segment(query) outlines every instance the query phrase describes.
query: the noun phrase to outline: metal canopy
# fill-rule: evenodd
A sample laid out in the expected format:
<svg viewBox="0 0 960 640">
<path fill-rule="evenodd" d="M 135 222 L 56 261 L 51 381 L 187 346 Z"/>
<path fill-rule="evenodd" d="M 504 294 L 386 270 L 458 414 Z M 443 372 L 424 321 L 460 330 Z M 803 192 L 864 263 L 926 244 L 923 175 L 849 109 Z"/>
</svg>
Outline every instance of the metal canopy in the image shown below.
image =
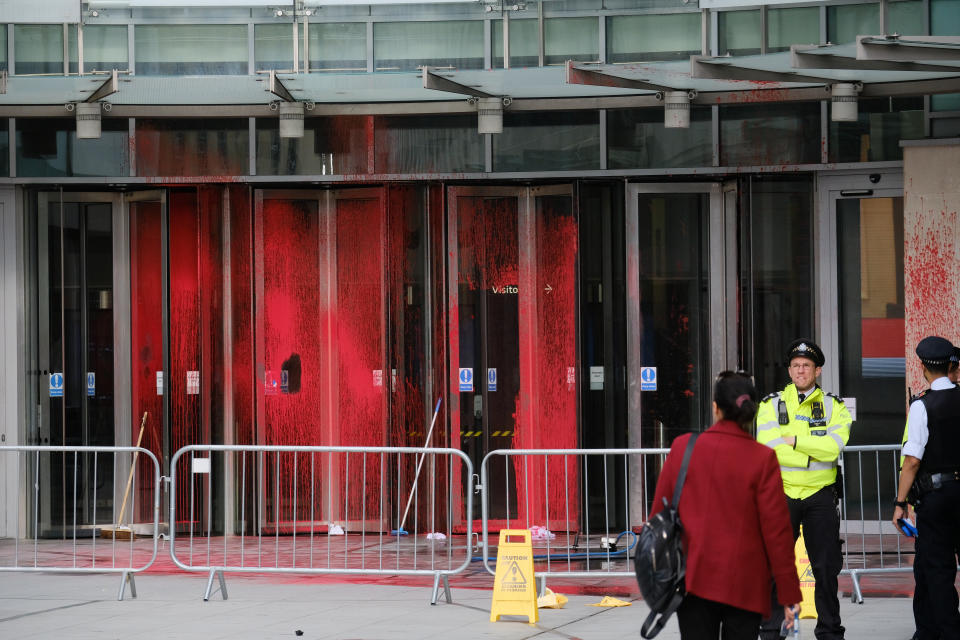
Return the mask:
<svg viewBox="0 0 960 640">
<path fill-rule="evenodd" d="M 656 104 L 655 95 L 667 91 L 694 91 L 694 104 L 777 102 L 827 99 L 830 85 L 838 83 L 862 84 L 862 97 L 913 96 L 960 92 L 960 37 L 933 36 L 929 37 L 859 36 L 856 43 L 841 45 L 795 45 L 788 51 L 764 55 L 711 57 L 693 56 L 688 61 L 612 64 L 569 62 L 564 66 L 483 70 L 451 70 L 426 67 L 418 71 L 387 73 L 299 73 L 271 72 L 259 75 L 225 76 L 126 76 L 118 79 L 115 72 L 105 81 L 99 76 L 8 77 L 4 94 L 0 83 L 0 106 L 10 114 L 14 108 L 103 100 L 109 96 L 112 105 L 135 108 L 138 114 L 153 107 L 169 107 L 188 112 L 192 107 L 217 106 L 221 111 L 241 109 L 251 112 L 276 100 L 313 102 L 320 108 L 314 114 L 361 113 L 432 113 L 458 110 L 463 97 L 511 97 L 514 109 L 529 110 L 615 108 Z M 214 114 L 198 109 L 195 116 Z"/>
</svg>

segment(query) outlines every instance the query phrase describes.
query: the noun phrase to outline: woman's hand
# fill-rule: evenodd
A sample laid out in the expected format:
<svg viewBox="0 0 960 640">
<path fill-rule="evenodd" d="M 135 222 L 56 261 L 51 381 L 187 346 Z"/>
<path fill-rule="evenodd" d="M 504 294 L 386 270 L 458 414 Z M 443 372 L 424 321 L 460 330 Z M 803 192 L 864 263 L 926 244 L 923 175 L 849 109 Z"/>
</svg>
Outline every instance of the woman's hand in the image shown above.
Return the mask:
<svg viewBox="0 0 960 640">
<path fill-rule="evenodd" d="M 800 604 L 796 602 L 796 604 L 784 606 L 785 625 L 787 629 L 793 629 L 794 625 L 798 624 L 797 616 L 799 615 L 800 609 Z"/>
</svg>

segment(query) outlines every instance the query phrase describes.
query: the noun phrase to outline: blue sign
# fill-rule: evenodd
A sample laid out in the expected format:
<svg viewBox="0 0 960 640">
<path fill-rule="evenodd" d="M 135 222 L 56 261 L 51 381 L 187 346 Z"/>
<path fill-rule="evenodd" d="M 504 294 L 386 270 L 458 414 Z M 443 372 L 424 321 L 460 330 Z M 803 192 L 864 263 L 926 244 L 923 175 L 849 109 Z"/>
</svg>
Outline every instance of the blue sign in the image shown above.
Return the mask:
<svg viewBox="0 0 960 640">
<path fill-rule="evenodd" d="M 88 372 L 86 384 L 87 384 L 87 396 L 91 397 L 95 396 L 96 383 L 95 382 L 95 372 Z"/>
<path fill-rule="evenodd" d="M 64 397 L 64 379 L 62 373 L 52 373 L 49 377 L 49 397 Z"/>
<path fill-rule="evenodd" d="M 282 393 L 289 393 L 289 374 L 288 370 L 282 368 L 281 373 L 281 379 L 280 384 Z"/>
<path fill-rule="evenodd" d="M 642 367 L 640 375 L 641 381 L 641 391 L 657 391 L 657 372 L 656 367 Z"/>
<path fill-rule="evenodd" d="M 497 368 L 488 368 L 487 375 L 487 390 L 491 392 L 497 391 Z"/>
<path fill-rule="evenodd" d="M 472 368 L 459 368 L 459 392 L 473 392 L 473 373 Z"/>
</svg>

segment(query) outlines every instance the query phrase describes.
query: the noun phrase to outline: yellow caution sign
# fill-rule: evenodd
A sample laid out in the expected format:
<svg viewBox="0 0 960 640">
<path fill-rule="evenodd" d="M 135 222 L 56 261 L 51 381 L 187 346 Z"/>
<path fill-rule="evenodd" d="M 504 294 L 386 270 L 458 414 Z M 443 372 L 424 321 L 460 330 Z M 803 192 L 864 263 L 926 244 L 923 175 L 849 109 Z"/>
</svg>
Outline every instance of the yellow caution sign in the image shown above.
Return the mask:
<svg viewBox="0 0 960 640">
<path fill-rule="evenodd" d="M 796 565 L 799 578 L 802 597 L 800 618 L 810 618 L 817 619 L 817 614 L 814 597 L 815 589 L 815 578 L 813 573 L 811 564 L 806 551 L 803 535 L 803 529 L 801 525 L 800 535 L 796 543 L 795 550 Z"/>
<path fill-rule="evenodd" d="M 530 530 L 501 530 L 497 556 L 495 580 L 492 599 L 490 621 L 496 623 L 501 615 L 526 615 L 530 624 L 538 621 L 538 603 L 535 584 L 531 537 Z M 522 541 L 510 541 L 518 538 Z"/>
</svg>

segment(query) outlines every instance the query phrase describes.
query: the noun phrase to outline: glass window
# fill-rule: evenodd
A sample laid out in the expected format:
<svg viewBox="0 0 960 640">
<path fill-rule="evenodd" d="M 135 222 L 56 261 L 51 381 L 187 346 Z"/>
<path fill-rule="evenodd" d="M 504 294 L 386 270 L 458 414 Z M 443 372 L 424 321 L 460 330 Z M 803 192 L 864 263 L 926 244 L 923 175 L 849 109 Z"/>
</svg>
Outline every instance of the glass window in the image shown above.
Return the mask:
<svg viewBox="0 0 960 640">
<path fill-rule="evenodd" d="M 578 111 L 574 112 L 526 113 L 504 114 L 504 132 L 493 136 L 493 163 L 495 172 L 524 171 L 599 170 L 600 150 L 598 113 L 593 111 Z"/>
<path fill-rule="evenodd" d="M 752 55 L 761 53 L 761 13 L 758 9 L 748 11 L 733 11 L 719 12 L 718 17 L 719 36 L 718 43 L 718 51 L 720 55 Z"/>
<path fill-rule="evenodd" d="M 478 69 L 483 67 L 483 25 L 481 20 L 465 21 L 374 23 L 374 47 L 375 69 L 379 71 L 409 71 L 423 65 L 464 69 Z"/>
<path fill-rule="evenodd" d="M 792 8 L 769 9 L 767 15 L 768 53 L 789 50 L 791 44 L 820 44 L 820 11 L 818 7 L 795 7 Z"/>
<path fill-rule="evenodd" d="M 663 108 L 619 110 L 608 110 L 607 115 L 608 164 L 609 169 L 664 168 L 710 166 L 712 162 L 712 109 L 707 106 L 692 106 L 691 111 L 691 126 L 686 129 L 668 129 L 664 127 Z"/>
<path fill-rule="evenodd" d="M 586 61 L 595 61 L 599 59 L 599 22 L 591 16 L 582 18 L 558 18 L 544 19 L 544 39 L 545 65 L 563 65 L 567 60 Z"/>
<path fill-rule="evenodd" d="M 342 71 L 367 71 L 367 39 L 365 23 L 310 23 L 309 28 L 309 53 L 311 70 Z"/>
<path fill-rule="evenodd" d="M 4 118 L 0 118 L 0 176 L 5 177 L 9 177 L 9 130 L 8 119 Z"/>
<path fill-rule="evenodd" d="M 887 33 L 897 33 L 903 35 L 925 35 L 924 22 L 924 10 L 922 0 L 895 0 L 888 5 L 887 22 Z M 956 8 L 960 11 L 960 5 Z"/>
<path fill-rule="evenodd" d="M 422 116 L 394 116 L 377 118 L 375 126 L 376 173 L 460 173 L 484 171 L 484 148 L 483 137 L 477 132 L 477 116 L 471 115 L 441 116 L 426 115 Z"/>
<path fill-rule="evenodd" d="M 76 139 L 76 120 L 71 118 L 17 118 L 16 123 L 16 159 L 17 175 L 25 177 L 82 176 L 129 176 L 128 151 L 129 127 L 127 118 L 111 118 L 104 115 L 101 125 L 101 137 L 97 139 Z"/>
<path fill-rule="evenodd" d="M 851 43 L 855 41 L 857 35 L 876 35 L 880 33 L 879 24 L 880 13 L 879 4 L 873 3 L 869 4 L 856 4 L 831 6 L 827 7 L 828 42 L 835 44 Z"/>
<path fill-rule="evenodd" d="M 931 137 L 935 138 L 952 137 L 960 137 L 960 118 L 936 118 L 931 120 Z"/>
<path fill-rule="evenodd" d="M 8 69 L 7 60 L 7 25 L 0 23 L 0 71 L 6 70 Z"/>
<path fill-rule="evenodd" d="M 929 0 L 930 14 L 930 35 L 960 35 L 960 0 Z M 943 94 L 931 96 L 931 111 L 953 111 L 960 110 L 960 94 Z M 941 131 L 954 130 L 954 128 L 935 120 L 931 122 L 934 130 L 934 137 L 944 137 L 936 133 L 937 129 Z"/>
<path fill-rule="evenodd" d="M 247 35 L 247 25 L 136 25 L 135 30 L 135 73 L 149 75 L 243 75 L 248 73 Z"/>
<path fill-rule="evenodd" d="M 613 63 L 666 60 L 688 59 L 690 55 L 701 54 L 701 20 L 699 12 L 655 15 L 615 16 L 607 19 L 607 61 Z"/>
<path fill-rule="evenodd" d="M 722 166 L 752 166 L 815 163 L 820 161 L 820 103 L 795 103 L 775 105 L 720 106 L 720 149 Z"/>
<path fill-rule="evenodd" d="M 254 28 L 254 40 L 255 66 L 256 70 L 293 70 L 293 28 L 292 23 L 279 23 L 277 24 L 257 24 Z"/>
<path fill-rule="evenodd" d="M 83 27 L 84 49 L 84 72 L 101 71 L 109 71 L 113 69 L 124 70 L 129 69 L 128 42 L 128 30 L 126 26 L 120 25 L 88 25 Z"/>
<path fill-rule="evenodd" d="M 304 136 L 300 138 L 280 138 L 279 133 L 279 123 L 277 118 L 257 118 L 256 123 L 257 154 L 256 163 L 257 175 L 334 175 L 367 173 L 367 116 L 340 116 L 336 117 L 307 117 L 304 121 Z"/>
<path fill-rule="evenodd" d="M 34 25 L 28 24 L 16 24 L 14 28 L 14 52 L 15 68 L 17 75 L 40 74 L 63 74 L 64 69 L 63 64 L 63 29 L 61 25 L 55 24 Z"/>
<path fill-rule="evenodd" d="M 77 74 L 79 71 L 79 26 L 75 24 L 68 26 L 68 55 L 69 53 L 68 68 L 70 74 Z"/>
<path fill-rule="evenodd" d="M 248 119 L 192 119 L 138 119 L 136 125 L 136 150 L 137 174 L 143 176 L 216 176 L 246 175 L 249 171 L 248 152 L 249 146 Z"/>
<path fill-rule="evenodd" d="M 899 145 L 899 140 L 924 138 L 924 114 L 922 97 L 912 98 L 858 99 L 858 122 L 831 122 L 829 129 L 829 162 L 860 162 L 902 159 L 902 150 Z"/>
<path fill-rule="evenodd" d="M 754 374 L 758 390 L 763 395 L 782 389 L 789 380 L 784 361 L 784 351 L 789 342 L 800 336 L 813 336 L 813 268 L 812 181 L 808 178 L 751 177 L 745 185 L 749 195 L 749 207 L 741 207 L 741 244 L 750 258 L 741 265 L 741 318 L 750 318 L 748 322 L 741 322 L 741 351 L 744 355 L 744 368 Z"/>
<path fill-rule="evenodd" d="M 535 67 L 539 65 L 539 50 L 538 46 L 539 38 L 538 21 L 529 19 L 522 20 L 513 19 L 509 20 L 510 39 L 510 67 Z M 494 20 L 491 27 L 492 39 L 492 63 L 495 68 L 503 68 L 503 20 Z"/>
</svg>

